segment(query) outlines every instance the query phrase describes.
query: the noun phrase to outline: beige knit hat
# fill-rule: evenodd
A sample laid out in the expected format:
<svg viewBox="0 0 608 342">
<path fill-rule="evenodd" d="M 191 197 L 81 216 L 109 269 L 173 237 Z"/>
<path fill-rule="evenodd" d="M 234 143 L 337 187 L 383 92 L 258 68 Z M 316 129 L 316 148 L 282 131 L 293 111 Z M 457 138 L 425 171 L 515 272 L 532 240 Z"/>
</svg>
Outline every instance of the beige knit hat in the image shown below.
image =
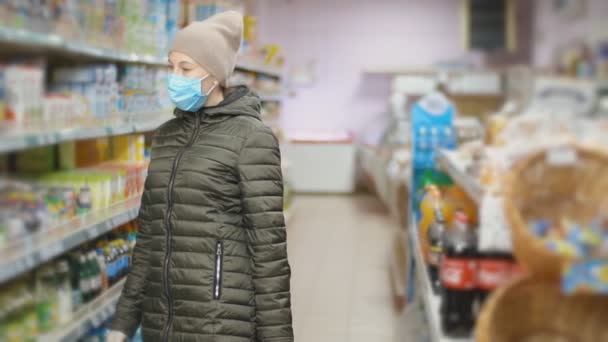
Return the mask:
<svg viewBox="0 0 608 342">
<path fill-rule="evenodd" d="M 239 13 L 235 11 L 227 11 L 213 16 L 203 21 L 193 22 L 181 30 L 177 33 L 170 48 L 170 52 L 179 52 L 187 55 L 210 72 L 213 77 L 223 86 L 234 71 L 238 51 L 241 44 L 243 33 L 243 16 Z"/>
</svg>

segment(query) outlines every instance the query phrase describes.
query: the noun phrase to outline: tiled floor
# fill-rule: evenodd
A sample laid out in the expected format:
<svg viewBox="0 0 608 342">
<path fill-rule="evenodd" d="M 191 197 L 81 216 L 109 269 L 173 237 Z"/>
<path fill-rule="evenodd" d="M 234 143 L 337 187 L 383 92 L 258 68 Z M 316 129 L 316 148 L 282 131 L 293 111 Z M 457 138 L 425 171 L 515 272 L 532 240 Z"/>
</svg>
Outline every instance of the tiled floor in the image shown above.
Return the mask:
<svg viewBox="0 0 608 342">
<path fill-rule="evenodd" d="M 292 272 L 292 293 L 295 336 L 297 342 L 393 342 L 396 319 L 392 306 L 388 272 L 388 256 L 394 224 L 377 200 L 370 196 L 358 195 L 354 196 L 301 196 L 296 199 L 297 211 L 288 225 L 288 249 Z"/>
</svg>

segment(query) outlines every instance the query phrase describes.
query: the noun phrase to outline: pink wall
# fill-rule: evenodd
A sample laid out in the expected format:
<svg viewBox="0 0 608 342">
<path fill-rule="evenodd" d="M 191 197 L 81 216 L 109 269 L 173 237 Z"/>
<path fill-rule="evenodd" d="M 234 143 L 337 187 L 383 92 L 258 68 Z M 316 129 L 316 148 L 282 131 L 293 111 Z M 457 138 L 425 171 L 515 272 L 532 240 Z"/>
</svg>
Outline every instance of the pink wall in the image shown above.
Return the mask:
<svg viewBox="0 0 608 342">
<path fill-rule="evenodd" d="M 437 60 L 443 60 L 460 56 L 464 53 L 460 38 L 459 0 L 268 0 L 258 2 L 257 13 L 259 17 L 260 40 L 281 45 L 289 65 L 304 64 L 311 60 L 317 60 L 318 79 L 314 86 L 297 89 L 296 96 L 286 100 L 283 106 L 283 125 L 288 132 L 346 129 L 358 132 L 372 121 L 383 119 L 381 113 L 386 111 L 390 85 L 388 77 L 365 75 L 362 69 L 372 66 L 428 66 Z"/>
<path fill-rule="evenodd" d="M 608 0 L 589 0 L 583 1 L 584 5 L 584 12 L 581 16 L 573 18 L 563 18 L 556 13 L 553 8 L 554 0 L 536 0 L 534 50 L 534 64 L 537 66 L 548 66 L 552 64 L 555 49 L 564 44 L 582 38 L 593 43 L 600 39 L 608 39 Z"/>
</svg>

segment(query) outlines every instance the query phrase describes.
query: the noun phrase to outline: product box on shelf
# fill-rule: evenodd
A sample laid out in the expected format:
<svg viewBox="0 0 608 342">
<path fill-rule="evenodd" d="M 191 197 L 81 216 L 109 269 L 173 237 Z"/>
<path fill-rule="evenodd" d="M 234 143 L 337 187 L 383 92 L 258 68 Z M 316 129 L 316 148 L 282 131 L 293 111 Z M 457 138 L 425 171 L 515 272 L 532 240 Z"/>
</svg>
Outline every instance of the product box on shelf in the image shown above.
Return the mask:
<svg viewBox="0 0 608 342">
<path fill-rule="evenodd" d="M 90 114 L 95 120 L 103 120 L 117 115 L 119 111 L 118 92 L 117 66 L 113 64 L 106 65 L 95 65 L 80 67 L 56 68 L 52 70 L 51 84 L 50 91 L 61 94 L 68 94 L 85 99 L 86 103 L 86 112 Z"/>
<path fill-rule="evenodd" d="M 412 121 L 412 141 L 413 139 L 412 162 L 413 171 L 412 174 L 411 200 L 412 209 L 418 220 L 420 216 L 418 207 L 421 199 L 421 193 L 424 189 L 425 185 L 425 178 L 431 177 L 437 179 L 447 179 L 447 177 L 437 170 L 435 155 L 437 149 L 442 148 L 455 149 L 457 140 L 453 123 L 455 114 L 455 108 L 443 94 L 436 92 L 432 92 L 427 95 L 414 104 L 411 115 Z"/>
<path fill-rule="evenodd" d="M 165 87 L 167 74 L 163 68 L 134 65 L 120 67 L 115 64 L 97 64 L 73 67 L 50 68 L 50 85 L 45 89 L 44 78 L 45 70 L 43 62 L 34 60 L 0 65 L 0 121 L 8 126 L 35 130 L 52 128 L 59 129 L 75 127 L 97 127 L 104 125 L 117 124 L 129 120 L 130 113 L 150 113 L 172 107 Z"/>
<path fill-rule="evenodd" d="M 148 164 L 142 135 L 116 137 L 111 145 L 107 138 L 80 141 L 61 144 L 59 148 L 49 146 L 23 151 L 3 163 L 3 172 L 12 178 L 0 178 L 0 245 L 10 240 L 23 237 L 35 232 L 55 228 L 68 220 L 90 212 L 98 212 L 139 195 L 143 187 Z"/>
<path fill-rule="evenodd" d="M 94 1 L 72 1 L 54 2 L 46 1 L 33 3 L 25 1 L 0 2 L 0 14 L 4 19 L 0 22 L 10 28 L 25 29 L 32 32 L 44 34 L 51 33 L 63 38 L 70 43 L 96 47 L 101 49 L 126 51 L 142 54 L 162 55 L 166 53 L 169 37 L 174 31 L 175 13 L 179 11 L 180 1 L 138 0 L 121 0 L 99 4 Z"/>
<path fill-rule="evenodd" d="M 24 61 L 0 66 L 4 75 L 3 79 L 4 83 L 2 87 L 5 89 L 6 104 L 6 118 L 9 120 L 18 124 L 27 124 L 41 121 L 43 110 L 44 84 L 44 62 L 32 60 L 33 61 Z"/>
</svg>

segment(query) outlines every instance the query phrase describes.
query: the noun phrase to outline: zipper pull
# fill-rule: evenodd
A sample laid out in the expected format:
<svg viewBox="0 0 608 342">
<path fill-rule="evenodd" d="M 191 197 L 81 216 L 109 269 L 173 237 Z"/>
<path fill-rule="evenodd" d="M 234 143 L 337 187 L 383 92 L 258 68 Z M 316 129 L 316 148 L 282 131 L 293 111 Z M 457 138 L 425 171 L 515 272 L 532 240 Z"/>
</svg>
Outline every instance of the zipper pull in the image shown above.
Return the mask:
<svg viewBox="0 0 608 342">
<path fill-rule="evenodd" d="M 221 256 L 223 253 L 222 248 L 223 250 L 222 242 L 220 241 L 218 241 L 216 245 L 216 255 Z"/>
</svg>

